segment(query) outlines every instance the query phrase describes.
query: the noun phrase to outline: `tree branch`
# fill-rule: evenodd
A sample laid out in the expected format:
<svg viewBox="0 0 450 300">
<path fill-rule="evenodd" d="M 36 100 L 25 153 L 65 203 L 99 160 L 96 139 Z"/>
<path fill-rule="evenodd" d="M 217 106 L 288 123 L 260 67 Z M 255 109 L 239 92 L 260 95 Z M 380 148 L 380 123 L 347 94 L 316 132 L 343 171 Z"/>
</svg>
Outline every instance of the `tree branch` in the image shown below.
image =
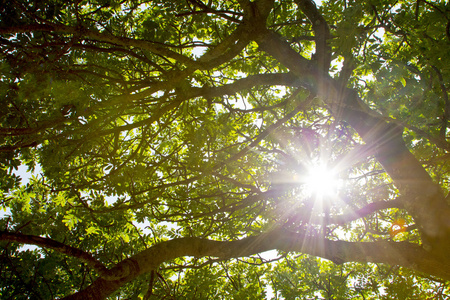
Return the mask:
<svg viewBox="0 0 450 300">
<path fill-rule="evenodd" d="M 95 31 L 77 26 L 69 26 L 60 24 L 56 24 L 47 22 L 46 24 L 35 24 L 16 26 L 6 27 L 0 28 L 0 34 L 4 35 L 37 31 L 53 32 L 58 33 L 64 33 L 83 36 L 85 38 L 92 39 L 97 41 L 120 45 L 126 47 L 134 47 L 149 51 L 158 55 L 172 58 L 189 66 L 194 64 L 194 61 L 185 56 L 168 49 L 168 46 L 163 46 L 149 41 L 115 36 L 111 34 Z"/>
<path fill-rule="evenodd" d="M 317 59 L 320 70 L 326 71 L 329 69 L 331 61 L 331 48 L 328 44 L 328 40 L 332 37 L 327 23 L 325 19 L 319 11 L 316 6 L 314 2 L 310 0 L 296 0 L 295 2 L 298 6 L 305 14 L 311 22 L 313 30 L 315 33 L 315 40 L 316 50 L 315 54 Z"/>
<path fill-rule="evenodd" d="M 379 210 L 391 208 L 403 208 L 403 206 L 400 198 L 387 201 L 381 201 L 370 203 L 363 207 L 357 210 L 345 214 L 332 217 L 329 222 L 332 224 L 343 225 L 347 223 L 366 216 L 375 212 Z"/>
<path fill-rule="evenodd" d="M 362 262 L 383 263 L 405 267 L 435 275 L 450 280 L 450 265 L 437 259 L 432 256 L 420 246 L 406 242 L 368 242 L 364 243 L 358 242 L 332 241 L 302 233 L 288 232 L 281 229 L 234 241 L 216 241 L 192 237 L 175 239 L 157 244 L 119 263 L 111 271 L 127 269 L 131 272 L 121 279 L 109 281 L 102 278 L 97 279 L 93 284 L 81 291 L 63 299 L 104 299 L 120 287 L 140 275 L 155 270 L 160 264 L 182 256 L 204 257 L 209 256 L 225 259 L 248 256 L 270 250 L 293 251 L 309 254 L 331 260 L 336 263 L 353 262 Z"/>
<path fill-rule="evenodd" d="M 90 254 L 79 249 L 59 242 L 52 239 L 31 235 L 27 235 L 19 233 L 15 233 L 6 231 L 0 231 L 0 240 L 24 244 L 29 244 L 34 245 L 45 248 L 52 249 L 56 251 L 76 258 L 84 262 L 93 268 L 102 278 L 108 279 L 112 279 L 121 278 L 121 273 L 115 270 L 113 274 L 100 262 L 90 255 Z"/>
<path fill-rule="evenodd" d="M 442 118 L 442 124 L 440 132 L 440 135 L 443 141 L 446 141 L 446 135 L 448 124 L 450 117 L 450 102 L 447 89 L 442 74 L 439 69 L 435 66 L 431 66 L 438 76 L 440 88 L 441 88 L 442 94 L 444 101 L 444 114 Z"/>
</svg>

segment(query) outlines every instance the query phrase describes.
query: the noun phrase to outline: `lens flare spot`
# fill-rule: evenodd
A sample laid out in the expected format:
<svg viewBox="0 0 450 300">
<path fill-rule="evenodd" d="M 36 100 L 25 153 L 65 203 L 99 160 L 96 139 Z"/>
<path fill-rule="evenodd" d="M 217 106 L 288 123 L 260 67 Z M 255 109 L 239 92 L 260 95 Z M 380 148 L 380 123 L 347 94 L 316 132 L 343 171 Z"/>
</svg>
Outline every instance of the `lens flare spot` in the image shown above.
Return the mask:
<svg viewBox="0 0 450 300">
<path fill-rule="evenodd" d="M 391 237 L 395 237 L 398 234 L 406 231 L 407 225 L 406 226 L 406 221 L 402 219 L 396 219 L 392 224 L 390 228 L 390 235 Z"/>
</svg>

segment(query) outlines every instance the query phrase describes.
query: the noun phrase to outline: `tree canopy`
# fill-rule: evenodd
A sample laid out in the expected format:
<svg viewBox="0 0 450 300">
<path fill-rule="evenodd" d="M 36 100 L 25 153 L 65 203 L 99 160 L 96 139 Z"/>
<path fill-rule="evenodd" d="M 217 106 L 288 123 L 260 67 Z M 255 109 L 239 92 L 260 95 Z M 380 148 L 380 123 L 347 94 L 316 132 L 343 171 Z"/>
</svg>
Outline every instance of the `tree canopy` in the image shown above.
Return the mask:
<svg viewBox="0 0 450 300">
<path fill-rule="evenodd" d="M 13 0 L 0 2 L 0 124 L 1 249 L 0 292 L 3 299 L 264 299 L 447 299 L 450 295 L 450 101 L 450 6 L 447 0 L 428 0 L 331 0 L 315 3 L 310 0 L 181 0 L 177 1 L 113 0 Z M 25 166 L 35 174 L 25 182 L 16 169 Z"/>
</svg>

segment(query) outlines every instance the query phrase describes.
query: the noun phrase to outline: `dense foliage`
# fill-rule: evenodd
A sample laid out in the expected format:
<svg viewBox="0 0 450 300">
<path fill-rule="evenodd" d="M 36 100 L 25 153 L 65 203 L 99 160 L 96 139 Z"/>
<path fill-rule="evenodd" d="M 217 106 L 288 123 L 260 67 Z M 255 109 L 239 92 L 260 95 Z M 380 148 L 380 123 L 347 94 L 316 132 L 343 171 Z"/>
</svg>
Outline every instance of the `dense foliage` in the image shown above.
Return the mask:
<svg viewBox="0 0 450 300">
<path fill-rule="evenodd" d="M 447 299 L 450 295 L 450 196 L 450 123 L 449 85 L 450 79 L 450 4 L 443 0 L 366 0 L 331 0 L 316 4 L 310 0 L 189 0 L 167 1 L 123 0 L 1 0 L 0 5 L 0 179 L 2 215 L 0 222 L 0 293 L 3 299 L 46 299 L 67 297 L 73 299 L 400 299 Z M 28 181 L 16 170 L 25 167 L 34 174 Z"/>
</svg>

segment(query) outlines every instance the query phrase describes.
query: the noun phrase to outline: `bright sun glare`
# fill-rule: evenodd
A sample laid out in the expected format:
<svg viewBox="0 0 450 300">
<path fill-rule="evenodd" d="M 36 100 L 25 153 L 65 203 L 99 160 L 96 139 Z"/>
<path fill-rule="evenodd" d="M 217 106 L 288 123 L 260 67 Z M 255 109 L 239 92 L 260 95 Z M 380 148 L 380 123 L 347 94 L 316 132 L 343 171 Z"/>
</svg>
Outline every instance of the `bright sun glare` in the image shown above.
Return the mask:
<svg viewBox="0 0 450 300">
<path fill-rule="evenodd" d="M 335 196 L 341 184 L 341 180 L 338 178 L 336 173 L 325 165 L 316 165 L 308 170 L 308 174 L 305 182 L 306 192 L 311 195 L 315 195 L 320 197 L 329 196 Z"/>
</svg>

